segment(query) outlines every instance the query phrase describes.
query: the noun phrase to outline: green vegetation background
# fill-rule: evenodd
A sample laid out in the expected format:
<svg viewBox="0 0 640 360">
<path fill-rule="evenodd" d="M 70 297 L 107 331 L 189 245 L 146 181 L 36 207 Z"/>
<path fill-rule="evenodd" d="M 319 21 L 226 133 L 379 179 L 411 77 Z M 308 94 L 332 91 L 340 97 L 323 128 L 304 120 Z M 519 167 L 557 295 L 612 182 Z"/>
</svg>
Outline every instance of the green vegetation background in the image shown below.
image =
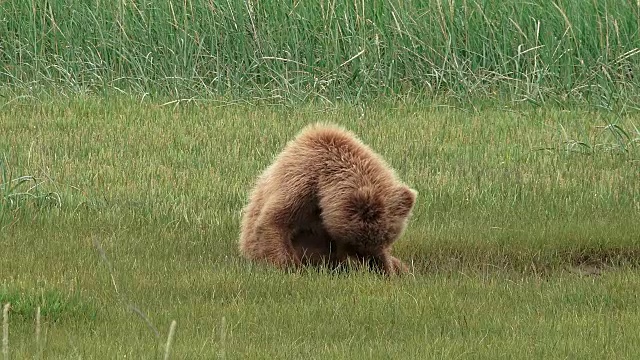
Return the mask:
<svg viewBox="0 0 640 360">
<path fill-rule="evenodd" d="M 173 1 L 79 1 L 30 1 L 3 1 L 0 6 L 0 83 L 29 92 L 45 87 L 62 87 L 69 91 L 98 92 L 109 90 L 166 95 L 175 98 L 186 98 L 225 95 L 276 101 L 339 100 L 351 102 L 387 95 L 432 96 L 436 94 L 461 99 L 501 96 L 514 101 L 526 100 L 541 103 L 549 101 L 586 100 L 598 105 L 608 105 L 626 97 L 637 100 L 640 6 L 633 0 L 607 1 L 493 1 L 443 0 L 299 1 L 253 0 L 231 1 L 195 0 Z"/>
<path fill-rule="evenodd" d="M 7 320 L 7 352 L 13 358 L 159 358 L 168 355 L 173 358 L 637 358 L 639 314 L 640 125 L 639 104 L 640 6 L 637 1 L 311 1 L 31 1 L 0 1 L 0 304 L 12 303 Z M 240 259 L 237 252 L 239 213 L 255 177 L 303 125 L 321 119 L 347 126 L 387 159 L 420 194 L 413 219 L 393 252 L 412 266 L 412 276 L 388 280 L 368 273 L 332 274 L 322 270 L 288 274 Z M 172 320 L 177 324 L 171 348 L 166 346 Z"/>
</svg>

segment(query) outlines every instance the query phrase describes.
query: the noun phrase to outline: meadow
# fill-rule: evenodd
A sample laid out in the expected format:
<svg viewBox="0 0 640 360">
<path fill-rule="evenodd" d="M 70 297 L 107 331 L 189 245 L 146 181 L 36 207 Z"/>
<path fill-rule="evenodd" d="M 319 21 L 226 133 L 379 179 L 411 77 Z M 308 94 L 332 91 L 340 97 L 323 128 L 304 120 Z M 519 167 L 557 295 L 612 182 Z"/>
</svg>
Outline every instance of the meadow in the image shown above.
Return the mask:
<svg viewBox="0 0 640 360">
<path fill-rule="evenodd" d="M 640 211 L 639 148 L 632 142 L 621 141 L 611 129 L 598 125 L 614 122 L 631 133 L 638 116 L 613 117 L 588 111 L 527 108 L 509 111 L 491 108 L 476 112 L 440 106 L 377 106 L 361 114 L 348 106 L 332 109 L 306 106 L 288 110 L 266 106 L 165 106 L 128 99 L 78 98 L 45 102 L 18 100 L 5 105 L 1 113 L 3 161 L 1 299 L 12 302 L 10 348 L 16 358 L 38 354 L 34 334 L 35 308 L 40 305 L 43 313 L 42 349 L 46 358 L 61 356 L 154 358 L 161 352 L 171 320 L 177 323 L 173 352 L 177 358 L 209 358 L 223 354 L 230 358 L 299 357 L 340 358 L 425 357 L 579 357 L 597 354 L 619 358 L 637 356 L 638 297 L 638 215 Z M 412 276 L 390 280 L 360 272 L 341 274 L 310 270 L 295 275 L 242 261 L 237 252 L 239 214 L 255 176 L 299 128 L 320 118 L 350 127 L 388 159 L 403 178 L 420 192 L 419 202 L 407 231 L 396 247 L 397 255 L 411 264 Z M 27 174 L 36 179 L 17 184 Z"/>
<path fill-rule="evenodd" d="M 600 2 L 440 1 L 299 2 L 255 1 L 68 1 L 0 1 L 0 305 L 10 304 L 3 326 L 3 359 L 32 358 L 204 358 L 399 358 L 406 359 L 638 358 L 640 314 L 640 121 L 639 102 L 640 5 L 633 1 Z M 387 278 L 362 271 L 335 273 L 320 268 L 288 273 L 242 259 L 237 250 L 240 214 L 256 176 L 303 126 L 321 119 L 348 127 L 385 158 L 420 195 L 408 228 L 393 253 L 411 266 L 410 276 Z"/>
</svg>

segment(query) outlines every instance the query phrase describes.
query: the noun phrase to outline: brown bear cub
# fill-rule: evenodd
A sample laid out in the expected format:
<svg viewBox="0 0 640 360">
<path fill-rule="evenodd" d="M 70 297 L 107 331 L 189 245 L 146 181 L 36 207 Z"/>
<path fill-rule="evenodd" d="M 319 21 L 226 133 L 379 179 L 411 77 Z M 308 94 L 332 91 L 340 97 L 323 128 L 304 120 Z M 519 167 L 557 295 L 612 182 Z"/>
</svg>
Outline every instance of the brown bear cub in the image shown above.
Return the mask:
<svg viewBox="0 0 640 360">
<path fill-rule="evenodd" d="M 282 268 L 325 264 L 336 267 L 354 259 L 388 275 L 408 272 L 408 267 L 404 263 L 390 254 L 391 246 L 403 232 L 416 200 L 417 192 L 400 181 L 394 172 L 381 157 L 363 143 L 352 133 L 336 126 L 325 124 L 315 124 L 306 127 L 288 144 L 275 160 L 259 177 L 250 195 L 248 204 L 243 210 L 239 248 L 242 255 L 248 259 L 266 261 Z"/>
</svg>

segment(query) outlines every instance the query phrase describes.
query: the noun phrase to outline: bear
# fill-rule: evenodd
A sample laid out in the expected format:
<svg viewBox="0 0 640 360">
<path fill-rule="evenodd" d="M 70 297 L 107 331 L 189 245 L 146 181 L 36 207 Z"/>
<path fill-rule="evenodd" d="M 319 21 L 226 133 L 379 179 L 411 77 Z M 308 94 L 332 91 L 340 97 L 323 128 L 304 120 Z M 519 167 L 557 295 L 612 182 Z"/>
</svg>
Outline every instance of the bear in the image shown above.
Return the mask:
<svg viewBox="0 0 640 360">
<path fill-rule="evenodd" d="M 408 267 L 400 260 L 391 255 L 392 246 L 404 231 L 411 216 L 418 194 L 416 190 L 403 183 L 383 158 L 360 140 L 354 133 L 334 124 L 319 122 L 305 126 L 284 148 L 258 177 L 249 195 L 248 203 L 242 210 L 239 249 L 241 255 L 250 260 L 264 261 L 283 269 L 325 264 L 335 267 L 354 260 L 386 275 L 408 273 Z"/>
<path fill-rule="evenodd" d="M 298 228 L 292 236 L 292 242 L 296 257 L 300 259 L 303 264 L 317 267 L 322 266 L 327 266 L 331 268 L 336 269 L 342 265 L 347 259 L 346 255 L 331 238 L 318 221 L 312 228 Z"/>
<path fill-rule="evenodd" d="M 309 265 L 317 267 L 322 266 L 328 267 L 333 270 L 343 270 L 347 269 L 349 265 L 362 265 L 379 270 L 379 266 L 371 262 L 365 256 L 359 256 L 357 252 L 350 252 L 347 245 L 343 245 L 337 242 L 332 239 L 319 221 L 315 221 L 310 225 L 301 226 L 294 232 L 292 241 L 297 257 L 301 259 L 303 265 Z M 405 273 L 409 271 L 408 267 L 400 260 L 392 256 L 389 256 L 395 273 Z"/>
</svg>

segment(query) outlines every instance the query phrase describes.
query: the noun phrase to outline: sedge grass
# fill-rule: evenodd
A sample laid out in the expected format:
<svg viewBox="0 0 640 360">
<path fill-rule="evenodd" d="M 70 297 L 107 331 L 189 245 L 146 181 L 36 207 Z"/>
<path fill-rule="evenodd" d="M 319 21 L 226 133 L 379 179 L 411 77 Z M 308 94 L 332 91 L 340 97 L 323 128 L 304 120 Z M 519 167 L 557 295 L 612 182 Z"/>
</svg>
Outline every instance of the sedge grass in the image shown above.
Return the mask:
<svg viewBox="0 0 640 360">
<path fill-rule="evenodd" d="M 445 94 L 462 100 L 499 95 L 512 100 L 539 103 L 574 100 L 613 106 L 619 103 L 637 104 L 640 48 L 640 8 L 636 0 L 610 1 L 565 1 L 549 2 L 445 0 L 409 1 L 385 0 L 342 2 L 331 1 L 287 2 L 269 0 L 221 1 L 202 0 L 149 2 L 141 1 L 40 1 L 0 2 L 0 58 L 5 65 L 0 70 L 0 81 L 5 92 L 27 94 L 54 89 L 61 93 L 126 92 L 142 96 L 158 94 L 179 100 L 210 95 L 297 101 L 320 99 L 353 102 L 396 94 L 426 95 Z"/>
</svg>

